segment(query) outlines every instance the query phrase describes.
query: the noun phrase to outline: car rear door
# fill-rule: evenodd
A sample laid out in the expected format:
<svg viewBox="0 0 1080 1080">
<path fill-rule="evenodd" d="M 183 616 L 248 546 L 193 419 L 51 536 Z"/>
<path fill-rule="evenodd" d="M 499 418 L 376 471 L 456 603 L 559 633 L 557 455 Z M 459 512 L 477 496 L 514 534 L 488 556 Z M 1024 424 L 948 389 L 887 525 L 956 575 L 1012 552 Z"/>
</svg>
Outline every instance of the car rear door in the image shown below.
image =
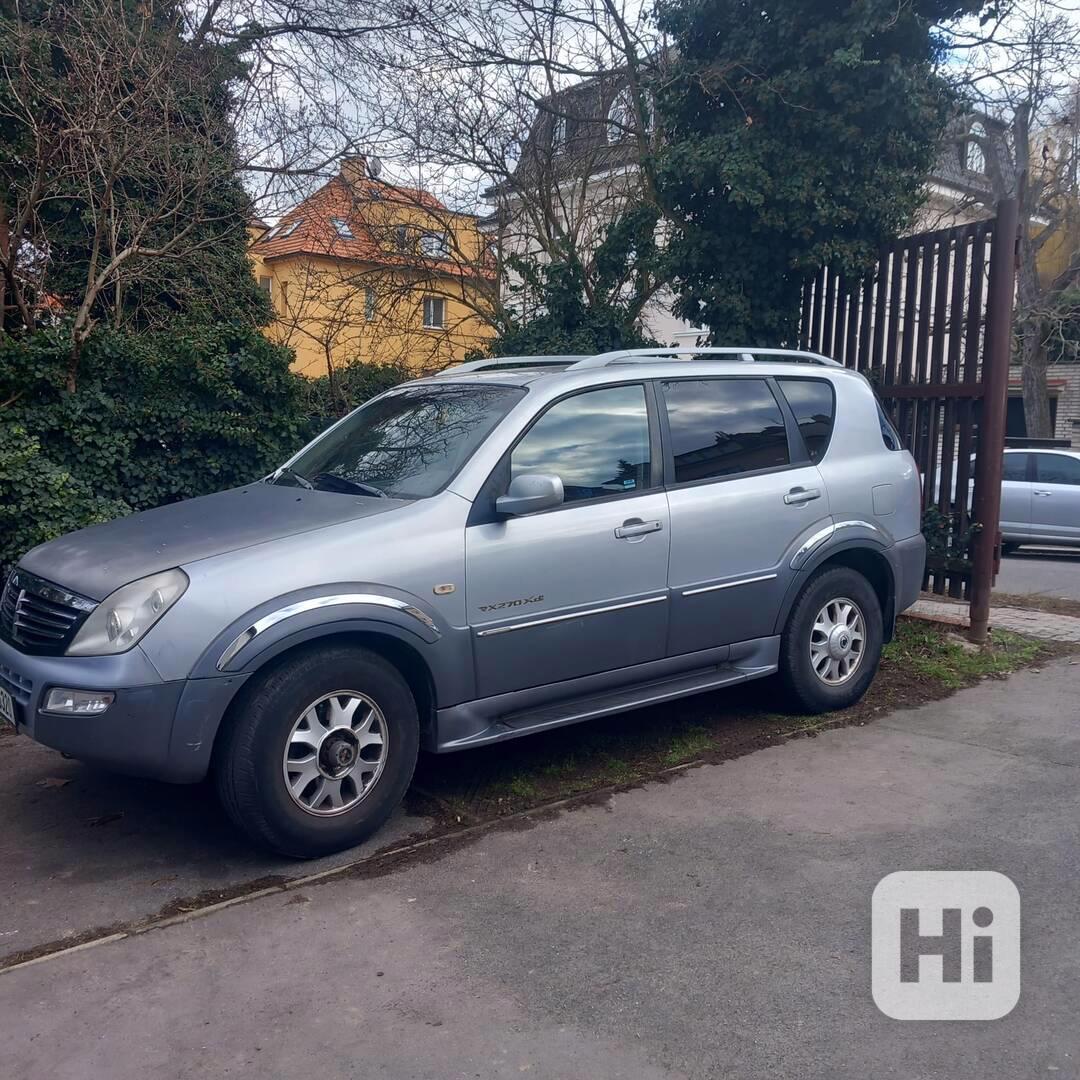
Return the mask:
<svg viewBox="0 0 1080 1080">
<path fill-rule="evenodd" d="M 1032 506 L 1031 455 L 1025 452 L 1007 452 L 1004 456 L 1002 480 L 1000 518 L 1000 529 L 1006 540 L 1016 540 L 1030 535 L 1032 531 Z"/>
<path fill-rule="evenodd" d="M 775 620 L 790 579 L 789 552 L 795 538 L 814 526 L 830 523 L 828 495 L 821 476 L 797 432 L 789 430 L 777 383 L 760 376 L 683 377 L 660 381 L 671 528 L 670 585 L 671 617 L 668 652 L 677 655 L 772 634 Z M 814 434 L 808 425 L 808 438 L 828 441 L 835 406 L 832 389 L 827 380 L 814 380 L 822 414 Z"/>
<path fill-rule="evenodd" d="M 1072 544 L 1080 540 L 1080 457 L 1062 453 L 1037 452 L 1033 454 L 1035 469 L 1031 507 L 1031 532 L 1036 535 L 1066 540 Z"/>
<path fill-rule="evenodd" d="M 501 495 L 515 474 L 559 475 L 564 487 L 564 504 L 550 510 L 502 519 L 489 515 L 478 500 L 480 519 L 466 529 L 466 579 L 468 619 L 472 632 L 479 697 L 549 684 L 659 659 L 664 657 L 668 621 L 667 576 L 670 529 L 666 494 L 663 490 L 657 419 L 644 383 L 624 383 L 579 391 L 553 402 L 537 417 L 495 471 L 488 487 Z"/>
</svg>

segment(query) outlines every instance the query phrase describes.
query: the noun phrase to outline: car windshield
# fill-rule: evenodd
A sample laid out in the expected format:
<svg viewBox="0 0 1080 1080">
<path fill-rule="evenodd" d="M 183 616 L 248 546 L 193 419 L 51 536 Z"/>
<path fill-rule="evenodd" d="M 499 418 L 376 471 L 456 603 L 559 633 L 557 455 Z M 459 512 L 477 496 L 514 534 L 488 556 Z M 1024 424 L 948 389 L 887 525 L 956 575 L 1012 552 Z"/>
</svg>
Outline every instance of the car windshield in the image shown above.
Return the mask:
<svg viewBox="0 0 1080 1080">
<path fill-rule="evenodd" d="M 431 496 L 448 483 L 499 421 L 526 392 L 520 388 L 487 385 L 429 384 L 398 388 L 362 406 L 309 447 L 299 457 L 275 473 L 272 482 L 348 494 L 413 499 Z"/>
</svg>

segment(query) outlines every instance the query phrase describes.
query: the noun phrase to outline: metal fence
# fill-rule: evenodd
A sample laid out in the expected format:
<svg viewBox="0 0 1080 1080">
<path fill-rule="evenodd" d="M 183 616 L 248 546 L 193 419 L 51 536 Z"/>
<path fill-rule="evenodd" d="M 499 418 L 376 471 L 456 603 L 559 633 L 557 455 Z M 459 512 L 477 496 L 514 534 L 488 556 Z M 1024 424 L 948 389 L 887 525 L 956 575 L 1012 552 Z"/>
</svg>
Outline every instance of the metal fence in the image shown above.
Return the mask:
<svg viewBox="0 0 1080 1080">
<path fill-rule="evenodd" d="M 803 289 L 800 346 L 833 358 L 868 376 L 917 463 L 923 480 L 924 528 L 931 546 L 925 585 L 936 593 L 970 600 L 973 639 L 985 637 L 990 591 L 997 563 L 1001 476 L 1014 291 L 1017 208 L 1015 200 L 1005 200 L 992 219 L 902 238 L 881 251 L 877 264 L 865 277 L 852 281 L 825 268 Z"/>
</svg>

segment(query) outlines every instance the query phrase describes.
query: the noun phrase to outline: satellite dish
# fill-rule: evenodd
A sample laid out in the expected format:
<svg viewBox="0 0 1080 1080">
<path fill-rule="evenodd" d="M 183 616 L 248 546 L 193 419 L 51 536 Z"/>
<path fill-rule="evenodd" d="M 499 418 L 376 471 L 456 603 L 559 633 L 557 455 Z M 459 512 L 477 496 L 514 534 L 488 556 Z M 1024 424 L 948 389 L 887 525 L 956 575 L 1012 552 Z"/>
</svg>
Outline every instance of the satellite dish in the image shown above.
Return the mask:
<svg viewBox="0 0 1080 1080">
<path fill-rule="evenodd" d="M 383 166 L 381 160 L 377 157 L 373 155 L 368 157 L 367 162 L 367 171 L 370 177 L 377 179 L 381 174 Z"/>
</svg>

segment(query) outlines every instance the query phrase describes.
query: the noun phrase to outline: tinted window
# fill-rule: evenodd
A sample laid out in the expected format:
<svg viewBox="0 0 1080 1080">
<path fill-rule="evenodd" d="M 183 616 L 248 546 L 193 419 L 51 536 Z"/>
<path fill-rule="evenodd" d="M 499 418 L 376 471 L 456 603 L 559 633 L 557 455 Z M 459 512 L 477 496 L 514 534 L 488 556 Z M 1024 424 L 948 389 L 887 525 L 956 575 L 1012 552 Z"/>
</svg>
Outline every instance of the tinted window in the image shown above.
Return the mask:
<svg viewBox="0 0 1080 1080">
<path fill-rule="evenodd" d="M 811 459 L 815 463 L 821 460 L 829 444 L 834 424 L 835 400 L 832 385 L 823 379 L 778 379 L 781 388 L 795 416 Z"/>
<path fill-rule="evenodd" d="M 646 400 L 642 385 L 628 385 L 585 392 L 555 403 L 537 420 L 513 450 L 511 456 L 511 478 L 524 473 L 556 474 L 562 479 L 566 502 L 609 496 L 647 488 L 650 483 L 650 447 Z"/>
<path fill-rule="evenodd" d="M 898 451 L 902 450 L 902 443 L 899 435 L 880 404 L 879 402 L 877 407 L 882 439 L 884 444 L 889 451 Z"/>
<path fill-rule="evenodd" d="M 1035 454 L 1037 482 L 1051 484 L 1080 485 L 1080 459 L 1070 457 L 1062 455 Z"/>
<path fill-rule="evenodd" d="M 519 388 L 452 384 L 405 387 L 369 402 L 323 436 L 275 478 L 275 483 L 310 485 L 320 490 L 410 498 L 428 497 L 441 489 L 458 471 L 503 416 L 525 393 Z"/>
<path fill-rule="evenodd" d="M 670 380 L 661 384 L 667 409 L 675 467 L 676 483 L 723 476 L 786 465 L 789 461 L 786 431 L 782 412 L 767 384 L 761 379 Z"/>
<path fill-rule="evenodd" d="M 1028 454 L 1016 454 L 1006 454 L 1004 458 L 1003 475 L 1003 481 L 1026 481 Z"/>
</svg>

